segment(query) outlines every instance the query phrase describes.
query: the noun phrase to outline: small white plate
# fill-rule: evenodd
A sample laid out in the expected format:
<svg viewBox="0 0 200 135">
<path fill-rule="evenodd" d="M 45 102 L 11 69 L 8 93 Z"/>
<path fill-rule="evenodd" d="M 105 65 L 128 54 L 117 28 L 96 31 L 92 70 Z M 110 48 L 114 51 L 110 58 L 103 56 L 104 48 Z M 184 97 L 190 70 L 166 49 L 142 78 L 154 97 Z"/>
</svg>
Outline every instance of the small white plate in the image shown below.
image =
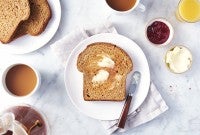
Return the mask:
<svg viewBox="0 0 200 135">
<path fill-rule="evenodd" d="M 0 43 L 0 51 L 1 51 L 12 54 L 23 54 L 31 52 L 36 50 L 42 47 L 47 43 L 49 42 L 56 32 L 59 26 L 60 21 L 61 17 L 61 10 L 60 1 L 58 0 L 48 0 L 48 2 L 51 8 L 52 14 L 52 16 L 46 28 L 43 33 L 37 36 L 32 36 L 28 35 L 28 34 L 19 38 L 18 38 L 11 42 L 7 44 L 4 44 Z"/>
<path fill-rule="evenodd" d="M 128 74 L 127 81 L 127 90 L 130 83 L 130 78 L 133 72 L 137 70 L 141 72 L 141 80 L 138 88 L 134 94 L 131 106 L 129 112 L 130 113 L 136 110 L 143 102 L 148 94 L 150 82 L 150 75 L 148 63 L 146 58 L 143 52 L 137 44 L 131 40 L 121 35 L 108 33 L 103 33 L 105 34 L 99 34 L 88 38 L 80 43 L 72 52 L 67 61 L 64 74 L 66 90 L 72 102 L 80 111 L 89 116 L 96 119 L 105 120 L 111 120 L 118 119 L 122 110 L 124 103 L 124 101 L 120 102 L 108 101 L 84 101 L 83 96 L 83 77 L 82 73 L 78 71 L 77 66 L 77 60 L 78 56 L 87 46 L 88 45 L 95 42 L 106 42 L 114 44 L 126 51 L 131 58 L 133 62 L 133 70 L 132 72 Z"/>
</svg>

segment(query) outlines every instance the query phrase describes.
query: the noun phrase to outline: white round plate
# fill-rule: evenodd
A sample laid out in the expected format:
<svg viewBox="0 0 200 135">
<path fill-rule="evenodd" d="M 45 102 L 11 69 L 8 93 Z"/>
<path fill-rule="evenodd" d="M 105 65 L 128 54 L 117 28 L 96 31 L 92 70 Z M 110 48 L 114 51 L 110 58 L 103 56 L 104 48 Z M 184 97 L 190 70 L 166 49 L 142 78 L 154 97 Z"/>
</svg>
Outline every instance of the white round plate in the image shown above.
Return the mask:
<svg viewBox="0 0 200 135">
<path fill-rule="evenodd" d="M 64 74 L 66 90 L 72 102 L 80 111 L 89 116 L 96 119 L 105 120 L 111 120 L 118 119 L 121 113 L 124 103 L 124 101 L 120 102 L 112 101 L 84 101 L 83 96 L 83 77 L 82 73 L 78 71 L 77 66 L 77 59 L 79 54 L 90 44 L 96 42 L 106 42 L 114 44 L 126 51 L 131 58 L 133 62 L 133 71 L 127 75 L 127 90 L 130 83 L 130 78 L 133 72 L 136 71 L 140 71 L 141 73 L 141 80 L 138 89 L 135 91 L 132 102 L 129 112 L 130 113 L 134 111 L 142 104 L 146 97 L 148 93 L 150 82 L 150 75 L 148 63 L 146 58 L 143 52 L 137 44 L 131 40 L 121 35 L 108 33 L 103 33 L 105 34 L 100 34 L 90 37 L 83 41 L 73 50 L 68 59 L 66 65 Z"/>
<path fill-rule="evenodd" d="M 58 29 L 61 17 L 61 10 L 60 1 L 58 0 L 48 0 L 48 2 L 51 8 L 52 14 L 52 16 L 45 30 L 40 35 L 36 36 L 32 36 L 28 35 L 28 34 L 19 38 L 18 38 L 11 42 L 7 44 L 4 44 L 0 43 L 0 51 L 1 51 L 12 54 L 23 54 L 31 52 L 36 50 L 42 47 L 47 43 L 49 42 L 52 37 L 53 37 L 57 30 Z"/>
</svg>

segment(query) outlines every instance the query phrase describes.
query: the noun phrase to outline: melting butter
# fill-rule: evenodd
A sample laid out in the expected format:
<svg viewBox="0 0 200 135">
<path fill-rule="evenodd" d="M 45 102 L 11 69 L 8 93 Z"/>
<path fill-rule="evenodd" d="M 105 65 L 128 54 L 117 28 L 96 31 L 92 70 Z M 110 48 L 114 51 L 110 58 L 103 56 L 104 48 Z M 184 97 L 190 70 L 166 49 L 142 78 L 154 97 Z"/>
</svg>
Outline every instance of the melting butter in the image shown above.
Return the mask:
<svg viewBox="0 0 200 135">
<path fill-rule="evenodd" d="M 109 76 L 109 72 L 108 72 L 105 70 L 99 70 L 99 71 L 94 77 L 93 75 L 92 82 L 95 83 L 101 83 L 107 80 Z"/>
<path fill-rule="evenodd" d="M 115 63 L 110 57 L 106 56 L 103 55 L 103 57 L 102 55 L 103 59 L 100 59 L 102 60 L 98 62 L 98 66 L 103 67 L 114 68 Z"/>
</svg>

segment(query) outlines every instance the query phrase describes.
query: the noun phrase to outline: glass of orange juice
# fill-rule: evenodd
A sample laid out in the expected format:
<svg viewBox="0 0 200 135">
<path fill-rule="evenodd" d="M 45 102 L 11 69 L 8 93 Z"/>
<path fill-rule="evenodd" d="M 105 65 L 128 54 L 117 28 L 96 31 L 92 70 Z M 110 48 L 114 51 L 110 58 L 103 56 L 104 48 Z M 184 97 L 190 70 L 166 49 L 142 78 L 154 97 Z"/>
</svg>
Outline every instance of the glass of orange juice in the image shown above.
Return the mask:
<svg viewBox="0 0 200 135">
<path fill-rule="evenodd" d="M 178 20 L 187 22 L 192 23 L 199 21 L 200 21 L 200 0 L 180 0 L 176 13 L 176 16 Z"/>
</svg>

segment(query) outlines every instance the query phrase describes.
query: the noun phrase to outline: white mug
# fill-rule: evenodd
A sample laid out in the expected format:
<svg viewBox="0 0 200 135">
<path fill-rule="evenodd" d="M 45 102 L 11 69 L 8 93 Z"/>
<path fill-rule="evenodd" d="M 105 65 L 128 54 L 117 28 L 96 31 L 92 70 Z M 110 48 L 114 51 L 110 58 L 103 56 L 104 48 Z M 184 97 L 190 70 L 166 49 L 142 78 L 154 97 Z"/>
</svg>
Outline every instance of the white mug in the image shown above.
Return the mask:
<svg viewBox="0 0 200 135">
<path fill-rule="evenodd" d="M 31 65 L 20 62 L 19 63 L 15 63 L 10 65 L 6 68 L 4 69 L 1 79 L 2 84 L 4 89 L 7 93 L 8 94 L 14 97 L 19 98 L 23 98 L 32 96 L 39 88 L 41 83 L 41 77 L 39 72 L 32 66 Z M 9 90 L 8 89 L 6 85 L 6 76 L 8 72 L 12 67 L 16 66 L 17 65 L 25 65 L 31 68 L 34 72 L 36 76 L 37 82 L 34 89 L 28 94 L 24 96 L 19 96 L 14 94 Z"/>
<path fill-rule="evenodd" d="M 127 14 L 133 11 L 133 10 L 137 10 L 138 9 L 142 12 L 143 12 L 147 9 L 145 7 L 141 2 L 140 4 L 140 0 L 136 0 L 136 2 L 133 7 L 128 10 L 124 11 L 119 11 L 114 9 L 110 6 L 108 4 L 106 0 L 105 1 L 106 5 L 114 12 L 118 14 Z"/>
</svg>

